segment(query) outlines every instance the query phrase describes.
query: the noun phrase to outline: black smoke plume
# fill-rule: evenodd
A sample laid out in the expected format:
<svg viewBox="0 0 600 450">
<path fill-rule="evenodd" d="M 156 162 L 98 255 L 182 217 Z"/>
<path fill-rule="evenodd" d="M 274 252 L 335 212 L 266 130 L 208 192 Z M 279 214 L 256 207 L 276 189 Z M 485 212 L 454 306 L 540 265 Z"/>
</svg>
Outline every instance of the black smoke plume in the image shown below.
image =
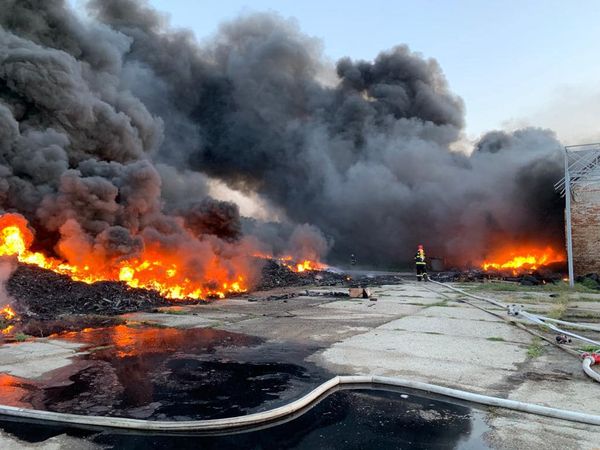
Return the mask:
<svg viewBox="0 0 600 450">
<path fill-rule="evenodd" d="M 535 240 L 560 244 L 563 230 L 560 206 L 551 185 L 560 175 L 560 145 L 550 130 L 526 129 L 511 133 L 493 132 L 481 138 L 470 156 L 451 149 L 461 141 L 465 110 L 461 99 L 450 92 L 439 64 L 402 46 L 380 53 L 373 61 L 355 61 L 345 57 L 332 68 L 322 54 L 319 41 L 302 34 L 295 23 L 271 14 L 246 15 L 222 25 L 214 38 L 200 46 L 189 31 L 170 29 L 167 19 L 140 0 L 93 0 L 88 3 L 88 18 L 80 19 L 60 0 L 4 0 L 0 13 L 0 198 L 2 208 L 23 213 L 47 242 L 63 243 L 76 236 L 102 252 L 123 257 L 136 252 L 150 239 L 169 240 L 181 235 L 202 242 L 208 234 L 213 252 L 224 253 L 220 245 L 234 246 L 244 237 L 236 205 L 208 198 L 207 178 L 219 179 L 237 190 L 256 193 L 287 216 L 280 225 L 247 222 L 246 229 L 275 249 L 316 247 L 321 256 L 333 245 L 331 259 L 345 261 L 352 252 L 362 261 L 386 265 L 409 260 L 417 243 L 425 244 L 430 253 L 445 255 L 458 263 L 480 258 L 500 240 Z M 294 234 L 292 224 L 301 224 Z"/>
</svg>

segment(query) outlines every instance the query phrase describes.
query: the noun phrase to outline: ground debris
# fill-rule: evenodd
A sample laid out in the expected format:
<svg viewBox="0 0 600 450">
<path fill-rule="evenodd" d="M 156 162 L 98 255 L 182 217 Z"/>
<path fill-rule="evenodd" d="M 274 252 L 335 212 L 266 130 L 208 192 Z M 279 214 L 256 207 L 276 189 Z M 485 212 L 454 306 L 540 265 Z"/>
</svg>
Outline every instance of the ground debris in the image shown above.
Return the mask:
<svg viewBox="0 0 600 450">
<path fill-rule="evenodd" d="M 527 272 L 528 273 L 515 274 L 509 271 L 494 271 L 490 270 L 486 271 L 479 269 L 458 270 L 430 273 L 429 277 L 433 280 L 440 282 L 502 282 L 520 284 L 526 286 L 532 286 L 558 282 L 562 280 L 563 274 L 541 266 L 538 270 Z"/>
<path fill-rule="evenodd" d="M 82 327 L 88 326 L 84 316 L 112 316 L 139 311 L 151 311 L 157 308 L 176 304 L 196 304 L 213 299 L 201 300 L 191 299 L 175 301 L 164 297 L 156 291 L 129 287 L 124 282 L 104 281 L 90 284 L 73 280 L 65 275 L 31 265 L 20 264 L 7 283 L 7 290 L 10 296 L 16 300 L 13 305 L 20 319 L 19 331 L 26 329 L 28 333 L 39 336 L 55 332 L 63 325 L 65 330 L 78 328 L 67 318 L 71 316 L 78 317 Z M 309 270 L 302 272 L 295 272 L 273 260 L 268 260 L 264 265 L 260 282 L 252 291 L 264 291 L 276 288 L 299 287 L 343 287 L 344 291 L 328 292 L 314 292 L 298 290 L 298 292 L 260 297 L 260 300 L 285 300 L 302 295 L 313 295 L 333 297 L 347 297 L 347 288 L 353 286 L 366 286 L 380 284 L 396 284 L 401 282 L 401 278 L 395 275 L 375 276 L 364 276 L 354 279 L 345 274 L 327 270 L 323 271 Z M 40 324 L 44 321 L 53 321 L 53 323 Z M 251 297 L 248 301 L 259 301 Z M 32 322 L 31 326 L 26 326 L 28 322 Z"/>
<path fill-rule="evenodd" d="M 307 270 L 303 272 L 295 272 L 274 260 L 267 260 L 264 265 L 262 271 L 261 279 L 255 290 L 260 291 L 283 287 L 320 286 L 332 286 L 345 285 L 347 282 L 346 275 L 329 271 Z"/>
<path fill-rule="evenodd" d="M 158 292 L 149 290 L 132 288 L 123 283 L 107 281 L 89 284 L 72 280 L 68 276 L 57 274 L 51 271 L 33 266 L 25 265 L 20 265 L 7 283 L 7 290 L 10 295 L 17 300 L 15 306 L 18 312 L 23 318 L 31 320 L 44 320 L 55 319 L 68 314 L 89 314 L 114 315 L 149 309 L 154 307 L 171 305 L 173 302 L 161 296 Z"/>
<path fill-rule="evenodd" d="M 591 289 L 593 289 L 600 290 L 600 275 L 596 273 L 589 273 L 584 276 L 580 276 L 576 278 L 576 281 Z"/>
<path fill-rule="evenodd" d="M 315 296 L 331 297 L 338 298 L 345 297 L 349 297 L 349 295 L 348 291 L 313 291 L 305 290 L 304 294 L 302 294 L 302 295 L 314 297 Z"/>
</svg>

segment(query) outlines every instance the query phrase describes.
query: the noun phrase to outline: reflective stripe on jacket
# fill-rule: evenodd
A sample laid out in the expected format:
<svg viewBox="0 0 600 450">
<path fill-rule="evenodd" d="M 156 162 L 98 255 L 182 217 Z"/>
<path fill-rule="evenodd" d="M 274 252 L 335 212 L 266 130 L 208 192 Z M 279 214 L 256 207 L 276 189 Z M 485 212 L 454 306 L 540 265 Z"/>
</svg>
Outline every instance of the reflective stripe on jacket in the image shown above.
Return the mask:
<svg viewBox="0 0 600 450">
<path fill-rule="evenodd" d="M 418 251 L 416 254 L 414 259 L 416 264 L 420 265 L 424 265 L 426 264 L 425 259 L 425 255 L 424 251 Z"/>
</svg>

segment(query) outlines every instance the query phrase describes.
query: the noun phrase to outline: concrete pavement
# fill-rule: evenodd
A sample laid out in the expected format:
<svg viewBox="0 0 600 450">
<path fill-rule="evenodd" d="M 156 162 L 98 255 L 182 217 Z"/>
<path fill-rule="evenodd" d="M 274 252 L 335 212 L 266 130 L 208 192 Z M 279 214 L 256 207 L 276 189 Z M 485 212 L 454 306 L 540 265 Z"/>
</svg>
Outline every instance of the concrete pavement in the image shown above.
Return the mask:
<svg viewBox="0 0 600 450">
<path fill-rule="evenodd" d="M 194 306 L 167 308 L 158 313 L 135 313 L 124 316 L 128 321 L 150 323 L 173 327 L 210 327 L 262 337 L 272 342 L 309 345 L 319 349 L 307 358 L 335 374 L 373 374 L 403 377 L 543 405 L 600 414 L 600 404 L 597 400 L 600 386 L 583 375 L 580 361 L 548 344 L 536 342 L 530 334 L 492 315 L 457 301 L 460 294 L 444 292 L 434 285 L 409 282 L 403 284 L 372 288 L 377 301 L 365 299 L 341 299 L 311 295 L 282 300 L 266 300 L 268 294 L 252 294 L 258 301 L 250 302 L 244 297 Z M 495 409 L 488 412 L 486 421 L 492 429 L 485 438 L 493 448 L 591 449 L 600 447 L 600 428 Z M 521 298 L 539 310 L 552 310 L 555 300 L 544 293 L 531 292 L 489 293 L 503 301 Z M 600 304 L 594 296 L 576 294 L 570 300 L 568 312 L 588 315 L 600 312 Z M 65 354 L 56 355 L 55 347 L 47 352 L 42 348 L 34 350 L 39 367 L 55 368 L 58 356 L 64 365 L 69 363 L 68 357 L 76 348 L 64 348 Z M 27 367 L 28 362 L 17 358 L 19 346 L 31 344 L 26 343 L 0 347 L 0 355 L 10 359 L 11 373 L 22 375 L 18 367 Z M 320 288 L 322 292 L 334 289 Z M 35 374 L 43 377 L 39 369 Z"/>
</svg>

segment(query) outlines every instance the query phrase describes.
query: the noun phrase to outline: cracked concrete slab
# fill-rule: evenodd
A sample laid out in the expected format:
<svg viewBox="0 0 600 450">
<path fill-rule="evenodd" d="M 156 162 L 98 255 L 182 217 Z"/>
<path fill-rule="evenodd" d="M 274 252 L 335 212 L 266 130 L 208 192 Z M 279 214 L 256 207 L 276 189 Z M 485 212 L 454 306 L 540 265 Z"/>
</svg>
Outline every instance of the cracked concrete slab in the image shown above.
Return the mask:
<svg viewBox="0 0 600 450">
<path fill-rule="evenodd" d="M 350 367 L 363 373 L 368 373 L 374 368 L 399 376 L 418 373 L 426 374 L 429 379 L 439 379 L 455 386 L 465 382 L 464 374 L 478 382 L 470 383 L 473 388 L 484 389 L 500 382 L 508 374 L 503 371 L 516 371 L 519 364 L 527 359 L 527 350 L 525 346 L 507 342 L 490 341 L 483 339 L 474 339 L 470 337 L 452 336 L 449 340 L 448 335 L 419 333 L 380 327 L 366 333 L 354 336 L 330 347 L 315 359 L 328 368 L 334 368 L 338 371 L 346 367 L 345 373 L 352 373 Z"/>
<path fill-rule="evenodd" d="M 71 364 L 71 358 L 77 354 L 79 350 L 83 345 L 59 340 L 37 340 L 27 342 L 8 344 L 0 346 L 0 373 L 7 373 L 14 376 L 33 379 L 38 378 L 51 371 Z"/>
<path fill-rule="evenodd" d="M 524 331 L 511 327 L 507 327 L 504 322 L 497 321 L 458 319 L 446 317 L 439 317 L 414 315 L 389 322 L 381 326 L 380 329 L 398 330 L 411 331 L 417 333 L 434 333 L 448 336 L 467 337 L 481 339 L 488 339 L 500 341 L 515 342 L 527 344 L 531 341 L 531 335 Z"/>
<path fill-rule="evenodd" d="M 417 315 L 432 317 L 456 319 L 474 321 L 483 321 L 504 323 L 501 319 L 483 311 L 467 306 L 463 306 L 459 304 L 455 304 L 453 307 L 435 306 L 424 309 L 417 313 Z"/>
</svg>

